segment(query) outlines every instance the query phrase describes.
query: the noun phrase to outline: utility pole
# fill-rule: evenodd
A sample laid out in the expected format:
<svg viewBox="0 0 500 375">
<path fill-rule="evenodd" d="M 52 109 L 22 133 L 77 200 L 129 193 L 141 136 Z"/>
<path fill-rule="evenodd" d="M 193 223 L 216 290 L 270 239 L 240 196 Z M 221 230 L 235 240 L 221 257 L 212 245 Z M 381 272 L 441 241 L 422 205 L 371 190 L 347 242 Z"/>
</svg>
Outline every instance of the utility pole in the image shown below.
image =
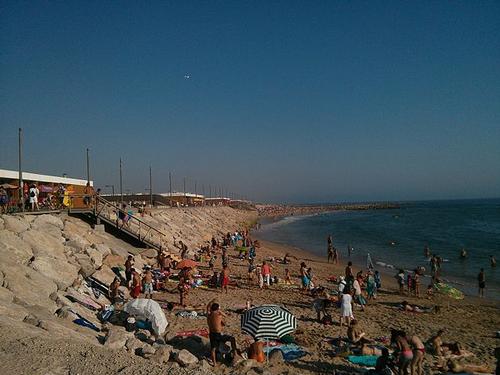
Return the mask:
<svg viewBox="0 0 500 375">
<path fill-rule="evenodd" d="M 212 188 L 210 184 L 209 187 L 209 198 L 212 198 Z"/>
<path fill-rule="evenodd" d="M 152 209 L 153 207 L 153 198 L 152 181 L 152 169 L 150 164 L 149 171 L 149 181 L 150 199 L 150 205 Z"/>
<path fill-rule="evenodd" d="M 183 186 L 184 196 L 186 196 L 186 177 L 184 177 L 183 180 Z"/>
<path fill-rule="evenodd" d="M 120 176 L 120 200 L 123 205 L 123 192 L 122 169 L 122 160 L 120 156 L 119 178 Z"/>
<path fill-rule="evenodd" d="M 19 146 L 18 145 L 19 156 L 18 154 L 19 160 L 19 201 L 21 205 L 21 211 L 24 212 L 24 192 L 23 185 L 22 164 L 22 128 L 19 128 L 18 138 L 18 142 Z"/>
<path fill-rule="evenodd" d="M 194 191 L 195 189 L 195 195 L 197 195 L 197 182 L 195 179 L 195 186 Z"/>
<path fill-rule="evenodd" d="M 170 196 L 169 199 L 171 207 L 172 205 L 172 175 L 170 171 L 169 173 L 169 187 Z"/>
<path fill-rule="evenodd" d="M 90 186 L 90 171 L 89 154 L 89 148 L 87 148 L 86 151 L 86 155 L 87 173 L 87 185 Z"/>
</svg>

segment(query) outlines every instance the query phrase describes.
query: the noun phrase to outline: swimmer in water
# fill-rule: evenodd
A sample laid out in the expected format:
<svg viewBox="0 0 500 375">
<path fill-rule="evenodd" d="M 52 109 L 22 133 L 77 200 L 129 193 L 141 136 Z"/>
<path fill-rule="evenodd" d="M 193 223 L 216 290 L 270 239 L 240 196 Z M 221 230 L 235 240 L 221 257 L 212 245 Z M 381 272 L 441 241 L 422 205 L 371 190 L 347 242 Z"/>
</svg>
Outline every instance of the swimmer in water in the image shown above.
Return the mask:
<svg viewBox="0 0 500 375">
<path fill-rule="evenodd" d="M 467 253 L 465 249 L 466 248 L 462 248 L 461 253 L 460 251 L 460 256 L 461 258 L 465 258 L 467 257 Z"/>
<path fill-rule="evenodd" d="M 491 267 L 496 267 L 496 260 L 494 256 L 492 255 L 490 255 L 490 259 Z"/>
</svg>

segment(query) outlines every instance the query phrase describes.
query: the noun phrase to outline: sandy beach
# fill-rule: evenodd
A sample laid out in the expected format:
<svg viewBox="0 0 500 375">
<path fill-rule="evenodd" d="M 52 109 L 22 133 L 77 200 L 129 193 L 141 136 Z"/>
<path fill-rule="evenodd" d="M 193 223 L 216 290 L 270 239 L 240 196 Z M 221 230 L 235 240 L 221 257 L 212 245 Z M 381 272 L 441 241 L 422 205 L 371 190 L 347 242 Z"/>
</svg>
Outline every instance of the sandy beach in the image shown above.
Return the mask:
<svg viewBox="0 0 500 375">
<path fill-rule="evenodd" d="M 97 321 L 96 313 L 70 301 L 65 297 L 69 291 L 82 291 L 82 271 L 98 277 L 108 277 L 111 265 L 122 265 L 127 254 L 135 254 L 136 263 L 156 265 L 155 255 L 148 250 L 136 248 L 108 234 L 94 229 L 80 220 L 62 215 L 43 215 L 39 217 L 2 217 L 0 238 L 2 254 L 0 308 L 2 313 L 0 317 L 0 372 L 7 374 L 147 374 L 171 373 L 262 374 L 364 373 L 367 369 L 350 363 L 342 356 L 335 355 L 336 347 L 331 340 L 346 337 L 346 328 L 339 328 L 339 308 L 328 309 L 334 323 L 328 326 L 318 322 L 312 306 L 313 297 L 299 289 L 299 268 L 302 261 L 313 269 L 315 284 L 335 292 L 337 285 L 327 280 L 331 276 L 344 274 L 346 259 L 342 259 L 338 265 L 328 264 L 325 259 L 298 249 L 260 240 L 256 263 L 290 254 L 291 263 L 286 265 L 271 261 L 273 274 L 282 280 L 287 267 L 295 285 L 275 284 L 260 290 L 255 278 L 248 280 L 248 262 L 238 258 L 238 251 L 229 250 L 229 269 L 232 281 L 226 294 L 219 289 L 203 288 L 190 289 L 187 308 L 178 305 L 177 280 L 170 280 L 165 292 L 155 292 L 153 298 L 163 306 L 173 302 L 173 309 L 163 309 L 169 324 L 161 340 L 169 344 L 175 352 L 185 348 L 196 357 L 195 364 L 179 368 L 179 361 L 160 357 L 162 345 L 140 330 L 113 349 L 107 343 L 110 331 L 126 336 L 125 328 Z M 364 312 L 355 304 L 353 314 L 368 337 L 386 346 L 391 328 L 403 329 L 409 334 L 417 334 L 424 342 L 440 329 L 445 329 L 443 341 L 460 343 L 470 356 L 458 359 L 459 363 L 486 365 L 492 374 L 495 366 L 494 349 L 498 344 L 496 332 L 500 326 L 499 305 L 493 301 L 471 297 L 457 301 L 441 295 L 428 299 L 399 295 L 393 274 L 382 273 L 382 287 L 375 300 L 370 300 Z M 209 344 L 203 334 L 183 339 L 177 337 L 181 332 L 207 330 L 206 318 L 202 316 L 195 318 L 177 315 L 182 310 L 196 311 L 202 315 L 208 302 L 217 299 L 226 315 L 225 333 L 235 336 L 239 349 L 245 349 L 253 340 L 240 329 L 241 310 L 249 300 L 252 305 L 273 304 L 284 305 L 297 319 L 297 330 L 291 335 L 305 353 L 302 357 L 286 362 L 275 360 L 262 364 L 243 360 L 234 367 L 223 365 L 213 369 L 208 362 Z M 256 223 L 255 213 L 227 208 L 197 208 L 154 212 L 147 220 L 178 238 L 187 238 L 191 247 L 205 245 L 212 234 L 216 236 Z M 73 309 L 97 326 L 102 334 L 74 324 L 73 318 L 60 315 L 60 308 Z M 403 300 L 429 308 L 438 307 L 438 313 L 412 313 L 400 311 L 397 307 Z M 424 365 L 425 373 L 439 373 L 439 358 L 426 353 Z M 206 258 L 200 262 L 199 271 L 211 275 Z M 221 271 L 221 257 L 215 263 L 215 270 Z M 355 274 L 362 267 L 354 265 Z M 258 240 L 257 231 L 250 234 Z M 95 270 L 88 271 L 89 263 Z"/>
</svg>

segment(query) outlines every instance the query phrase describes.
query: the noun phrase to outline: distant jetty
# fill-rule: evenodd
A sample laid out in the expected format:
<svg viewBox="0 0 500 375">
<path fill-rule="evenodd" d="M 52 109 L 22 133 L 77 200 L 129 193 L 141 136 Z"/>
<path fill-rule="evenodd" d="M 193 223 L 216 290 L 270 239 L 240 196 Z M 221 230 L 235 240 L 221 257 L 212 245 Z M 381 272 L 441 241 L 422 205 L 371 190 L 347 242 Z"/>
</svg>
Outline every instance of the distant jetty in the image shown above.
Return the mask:
<svg viewBox="0 0 500 375">
<path fill-rule="evenodd" d="M 382 203 L 350 203 L 334 204 L 312 205 L 272 205 L 274 204 L 266 205 L 259 204 L 255 206 L 260 216 L 273 217 L 300 215 L 306 215 L 325 212 L 352 210 L 370 210 L 393 209 L 400 209 L 400 203 L 394 203 L 384 202 Z"/>
</svg>

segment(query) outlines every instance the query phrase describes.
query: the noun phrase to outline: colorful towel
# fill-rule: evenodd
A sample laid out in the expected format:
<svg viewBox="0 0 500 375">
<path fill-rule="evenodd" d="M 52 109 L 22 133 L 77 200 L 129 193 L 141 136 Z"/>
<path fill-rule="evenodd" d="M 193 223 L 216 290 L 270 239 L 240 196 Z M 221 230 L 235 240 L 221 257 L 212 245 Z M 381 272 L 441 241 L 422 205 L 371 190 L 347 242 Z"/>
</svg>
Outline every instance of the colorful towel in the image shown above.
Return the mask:
<svg viewBox="0 0 500 375">
<path fill-rule="evenodd" d="M 263 350 L 265 354 L 269 354 L 272 350 L 279 350 L 283 353 L 283 357 L 285 361 L 292 361 L 296 359 L 300 358 L 306 355 L 307 353 L 303 348 L 295 344 L 283 344 L 274 342 L 270 342 L 268 346 L 264 346 Z"/>
<path fill-rule="evenodd" d="M 199 336 L 208 337 L 209 335 L 209 333 L 207 329 L 202 329 L 198 330 L 191 330 L 181 331 L 177 333 L 176 334 L 177 337 L 184 337 Z"/>
<path fill-rule="evenodd" d="M 348 361 L 354 364 L 370 367 L 375 367 L 376 363 L 378 356 L 364 355 L 357 356 L 351 355 L 347 357 Z"/>
</svg>

